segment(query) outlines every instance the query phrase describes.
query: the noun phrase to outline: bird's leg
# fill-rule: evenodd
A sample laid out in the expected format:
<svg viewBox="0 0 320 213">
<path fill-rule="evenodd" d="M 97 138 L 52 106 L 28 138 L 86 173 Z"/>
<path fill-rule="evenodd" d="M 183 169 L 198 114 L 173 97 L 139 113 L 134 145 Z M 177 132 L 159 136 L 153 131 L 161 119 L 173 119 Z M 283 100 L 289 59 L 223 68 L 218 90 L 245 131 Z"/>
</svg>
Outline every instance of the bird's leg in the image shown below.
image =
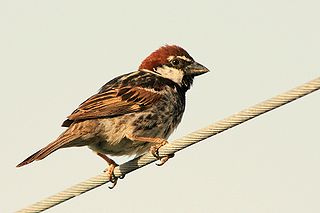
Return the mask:
<svg viewBox="0 0 320 213">
<path fill-rule="evenodd" d="M 118 164 L 106 155 L 101 153 L 97 153 L 97 155 L 104 159 L 106 162 L 107 160 L 108 166 L 109 164 L 108 168 L 107 168 L 103 171 L 108 173 L 110 178 L 110 183 L 111 181 L 113 185 L 110 187 L 109 188 L 111 189 L 115 187 L 117 183 L 118 178 L 116 176 L 115 178 L 114 171 L 115 167 L 119 166 L 118 165 Z M 119 177 L 122 178 L 124 177 Z"/>
<path fill-rule="evenodd" d="M 133 141 L 143 142 L 147 142 L 154 143 L 154 144 L 150 149 L 150 151 L 154 157 L 155 157 L 161 162 L 156 164 L 156 165 L 160 166 L 164 164 L 168 159 L 174 157 L 174 154 L 170 154 L 166 156 L 162 157 L 159 156 L 159 148 L 163 146 L 168 143 L 168 141 L 162 138 L 154 137 L 143 137 L 137 136 L 130 134 L 132 135 L 127 135 L 127 138 Z"/>
</svg>

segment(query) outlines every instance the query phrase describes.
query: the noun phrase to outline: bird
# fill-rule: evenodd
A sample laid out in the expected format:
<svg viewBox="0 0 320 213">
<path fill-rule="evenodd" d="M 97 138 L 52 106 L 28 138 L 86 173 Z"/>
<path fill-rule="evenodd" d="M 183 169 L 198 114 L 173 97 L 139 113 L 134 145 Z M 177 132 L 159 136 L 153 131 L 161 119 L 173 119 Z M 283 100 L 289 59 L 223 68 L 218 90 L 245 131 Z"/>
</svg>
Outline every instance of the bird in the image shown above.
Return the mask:
<svg viewBox="0 0 320 213">
<path fill-rule="evenodd" d="M 112 177 L 114 168 L 119 165 L 108 156 L 130 156 L 134 155 L 139 156 L 149 151 L 161 162 L 157 165 L 162 165 L 174 155 L 171 155 L 160 158 L 157 150 L 162 146 L 168 143 L 167 139 L 176 128 L 180 122 L 185 111 L 186 99 L 186 93 L 192 85 L 195 77 L 206 73 L 210 70 L 194 60 L 185 49 L 176 45 L 164 45 L 157 49 L 144 59 L 137 70 L 117 77 L 103 85 L 99 91 L 79 105 L 67 118 L 61 125 L 67 128 L 57 139 L 33 154 L 17 165 L 19 167 L 26 165 L 34 161 L 41 160 L 57 150 L 62 148 L 87 146 L 108 163 L 108 167 L 105 171 Z M 112 189 L 118 180 L 114 176 L 113 181 Z"/>
</svg>

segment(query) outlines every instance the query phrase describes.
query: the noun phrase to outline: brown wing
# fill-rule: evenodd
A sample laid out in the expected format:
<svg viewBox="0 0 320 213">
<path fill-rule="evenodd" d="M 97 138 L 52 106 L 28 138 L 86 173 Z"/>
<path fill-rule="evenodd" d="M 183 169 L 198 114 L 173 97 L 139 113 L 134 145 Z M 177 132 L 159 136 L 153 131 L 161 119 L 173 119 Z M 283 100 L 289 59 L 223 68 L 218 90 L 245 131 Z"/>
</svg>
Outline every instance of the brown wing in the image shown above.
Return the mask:
<svg viewBox="0 0 320 213">
<path fill-rule="evenodd" d="M 68 118 L 61 126 L 68 127 L 75 121 L 105 117 L 112 117 L 121 115 L 129 113 L 141 111 L 147 108 L 156 103 L 156 101 L 160 99 L 161 94 L 151 89 L 147 89 L 140 87 L 124 87 L 120 88 L 111 88 L 108 90 L 97 94 L 91 97 L 81 104 Z"/>
</svg>

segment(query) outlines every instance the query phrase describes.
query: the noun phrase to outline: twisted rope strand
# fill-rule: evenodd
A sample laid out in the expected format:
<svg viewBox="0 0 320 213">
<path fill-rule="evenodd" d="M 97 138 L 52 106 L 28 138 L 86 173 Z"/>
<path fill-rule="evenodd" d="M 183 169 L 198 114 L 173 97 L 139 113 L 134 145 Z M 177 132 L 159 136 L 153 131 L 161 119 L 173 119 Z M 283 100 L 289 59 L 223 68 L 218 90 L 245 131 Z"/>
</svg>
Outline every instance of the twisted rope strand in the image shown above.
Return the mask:
<svg viewBox="0 0 320 213">
<path fill-rule="evenodd" d="M 206 127 L 193 132 L 164 146 L 159 149 L 159 153 L 160 157 L 172 154 L 185 148 L 224 131 L 240 124 L 260 115 L 279 107 L 320 89 L 320 77 L 317 78 L 287 92 L 267 100 L 254 106 L 239 112 L 231 116 Z M 34 204 L 17 212 L 21 213 L 27 213 L 40 212 L 66 201 L 72 198 L 109 182 L 110 178 L 106 173 L 104 173 L 88 179 L 67 189 Z M 125 163 L 115 168 L 114 173 L 116 177 L 120 177 L 133 171 L 158 160 L 151 154 L 146 152 L 146 154 Z"/>
</svg>

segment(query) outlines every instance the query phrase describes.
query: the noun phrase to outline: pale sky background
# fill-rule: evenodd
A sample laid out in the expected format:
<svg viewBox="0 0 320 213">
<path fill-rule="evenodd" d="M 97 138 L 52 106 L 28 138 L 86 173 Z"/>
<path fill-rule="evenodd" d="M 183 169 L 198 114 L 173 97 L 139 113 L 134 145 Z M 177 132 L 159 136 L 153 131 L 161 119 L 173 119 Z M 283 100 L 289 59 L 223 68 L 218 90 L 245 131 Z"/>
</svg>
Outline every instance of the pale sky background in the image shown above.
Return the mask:
<svg viewBox="0 0 320 213">
<path fill-rule="evenodd" d="M 174 139 L 226 117 L 243 109 L 320 76 L 320 1 L 295 1 L 285 0 L 255 1 L 251 0 L 237 1 L 130 1 L 24 0 L 0 0 L 0 64 L 1 78 L 0 82 L 1 100 L 1 153 L 0 212 L 11 212 L 18 210 L 90 177 L 100 174 L 107 164 L 86 147 L 60 150 L 43 160 L 18 169 L 15 165 L 56 138 L 62 131 L 61 123 L 80 103 L 93 94 L 105 83 L 118 75 L 136 70 L 142 60 L 153 51 L 164 44 L 177 44 L 185 48 L 196 60 L 209 68 L 211 72 L 196 79 L 193 88 L 187 93 L 187 107 L 182 122 L 170 139 Z M 221 213 L 320 212 L 320 145 L 319 141 L 320 91 L 310 95 L 184 150 L 162 167 L 151 165 L 128 175 L 120 181 L 114 190 L 109 190 L 106 185 L 66 202 L 47 211 L 52 213 L 71 212 L 217 212 Z M 126 162 L 128 158 L 116 158 L 117 162 Z"/>
</svg>

